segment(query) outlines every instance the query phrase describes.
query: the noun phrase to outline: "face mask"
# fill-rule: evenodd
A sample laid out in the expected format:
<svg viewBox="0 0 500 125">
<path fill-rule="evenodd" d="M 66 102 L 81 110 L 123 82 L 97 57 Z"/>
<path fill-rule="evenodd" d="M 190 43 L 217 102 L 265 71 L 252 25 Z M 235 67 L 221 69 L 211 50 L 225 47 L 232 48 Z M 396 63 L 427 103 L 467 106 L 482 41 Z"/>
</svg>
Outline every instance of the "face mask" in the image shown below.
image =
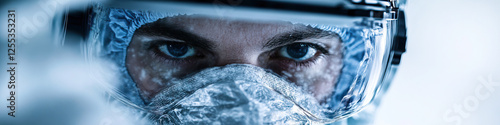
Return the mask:
<svg viewBox="0 0 500 125">
<path fill-rule="evenodd" d="M 154 98 L 147 108 L 157 115 L 157 121 L 162 123 L 175 124 L 212 124 L 216 123 L 233 124 L 303 124 L 313 122 L 307 117 L 314 117 L 321 114 L 317 111 L 322 108 L 312 96 L 293 84 L 288 82 L 272 73 L 261 68 L 249 65 L 234 64 L 229 66 L 211 68 L 182 79 L 174 81 L 174 86 L 164 90 Z"/>
</svg>

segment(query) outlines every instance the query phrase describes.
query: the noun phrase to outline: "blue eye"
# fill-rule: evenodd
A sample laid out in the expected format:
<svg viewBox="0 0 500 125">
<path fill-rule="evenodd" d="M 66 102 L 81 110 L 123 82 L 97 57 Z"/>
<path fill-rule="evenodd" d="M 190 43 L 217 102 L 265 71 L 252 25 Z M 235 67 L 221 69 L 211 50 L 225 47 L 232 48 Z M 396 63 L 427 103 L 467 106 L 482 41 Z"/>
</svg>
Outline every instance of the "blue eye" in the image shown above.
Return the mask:
<svg viewBox="0 0 500 125">
<path fill-rule="evenodd" d="M 159 50 L 167 55 L 172 57 L 173 58 L 184 58 L 189 57 L 195 55 L 195 49 L 192 47 L 186 44 L 182 43 L 174 42 L 173 42 L 159 46 Z"/>
<path fill-rule="evenodd" d="M 305 43 L 293 43 L 295 44 L 288 45 L 281 48 L 279 54 L 284 57 L 292 59 L 297 61 L 301 61 L 309 59 L 313 57 L 317 52 L 317 50 L 309 45 Z"/>
</svg>

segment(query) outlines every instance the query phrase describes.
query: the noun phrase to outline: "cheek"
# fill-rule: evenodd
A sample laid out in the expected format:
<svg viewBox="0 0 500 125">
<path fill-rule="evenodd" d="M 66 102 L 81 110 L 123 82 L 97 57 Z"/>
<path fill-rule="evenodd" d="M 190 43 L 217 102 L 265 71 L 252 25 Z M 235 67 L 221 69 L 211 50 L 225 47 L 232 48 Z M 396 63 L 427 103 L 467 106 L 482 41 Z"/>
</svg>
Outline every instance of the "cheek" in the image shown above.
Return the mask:
<svg viewBox="0 0 500 125">
<path fill-rule="evenodd" d="M 203 60 L 199 60 L 192 62 L 181 62 L 177 63 L 169 62 L 154 54 L 148 50 L 140 49 L 140 47 L 131 46 L 127 51 L 127 57 L 126 62 L 129 73 L 139 89 L 142 97 L 147 102 L 162 90 L 169 87 L 174 85 L 170 81 L 181 78 L 186 75 L 197 71 L 207 67 L 210 64 Z"/>
<path fill-rule="evenodd" d="M 157 63 L 156 59 L 152 58 L 152 55 L 143 50 L 138 51 L 138 48 L 134 48 L 134 46 L 130 46 L 127 50 L 126 66 L 130 75 L 140 90 L 141 95 L 146 101 L 153 97 L 164 88 L 171 85 L 167 84 L 169 82 L 180 69 L 168 66 L 162 66 Z"/>
<path fill-rule="evenodd" d="M 332 61 L 339 59 L 332 57 L 327 57 L 319 59 L 315 63 L 311 65 L 306 67 L 294 66 L 294 65 L 284 70 L 280 74 L 297 85 L 302 87 L 305 90 L 311 92 L 318 101 L 323 102 L 333 93 L 336 83 L 340 73 L 340 69 L 342 68 L 342 63 L 338 61 Z"/>
</svg>

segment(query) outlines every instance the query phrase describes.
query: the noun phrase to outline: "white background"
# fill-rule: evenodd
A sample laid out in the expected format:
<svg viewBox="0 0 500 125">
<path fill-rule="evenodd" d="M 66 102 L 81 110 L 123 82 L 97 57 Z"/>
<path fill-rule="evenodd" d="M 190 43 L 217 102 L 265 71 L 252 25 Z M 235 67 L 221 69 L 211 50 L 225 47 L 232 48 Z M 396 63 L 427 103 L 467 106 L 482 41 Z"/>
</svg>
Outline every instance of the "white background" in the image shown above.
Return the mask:
<svg viewBox="0 0 500 125">
<path fill-rule="evenodd" d="M 408 34 L 407 51 L 403 56 L 399 70 L 379 109 L 375 123 L 379 125 L 494 125 L 500 124 L 500 86 L 495 86 L 491 92 L 483 87 L 482 80 L 487 80 L 490 75 L 491 81 L 500 85 L 500 1 L 496 0 L 412 0 L 407 2 L 407 20 Z M 454 106 L 461 106 L 463 116 L 455 111 Z M 452 117 L 459 118 L 461 123 L 455 122 L 459 120 L 445 120 Z M 475 94 L 476 89 L 481 93 L 482 97 Z M 468 110 L 463 106 L 470 106 Z M 452 113 L 446 114 L 447 110 Z"/>
</svg>

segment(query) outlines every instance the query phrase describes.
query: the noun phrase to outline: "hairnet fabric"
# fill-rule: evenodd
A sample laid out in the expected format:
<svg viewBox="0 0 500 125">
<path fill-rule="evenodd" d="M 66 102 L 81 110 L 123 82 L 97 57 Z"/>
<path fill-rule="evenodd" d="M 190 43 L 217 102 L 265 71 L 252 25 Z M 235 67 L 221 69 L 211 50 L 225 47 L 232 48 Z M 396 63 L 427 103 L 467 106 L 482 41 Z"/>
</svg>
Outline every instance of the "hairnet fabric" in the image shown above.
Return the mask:
<svg viewBox="0 0 500 125">
<path fill-rule="evenodd" d="M 137 88 L 135 83 L 132 79 L 128 72 L 125 64 L 126 52 L 127 48 L 136 29 L 137 29 L 142 25 L 148 23 L 153 22 L 161 18 L 170 15 L 166 13 L 157 13 L 151 12 L 135 11 L 120 9 L 107 9 L 99 8 L 99 5 L 95 10 L 99 13 L 95 19 L 96 24 L 98 24 L 94 26 L 94 31 L 97 31 L 97 38 L 100 43 L 102 47 L 102 53 L 101 57 L 106 58 L 115 62 L 119 69 L 118 70 L 122 73 L 121 76 L 120 83 L 124 83 L 117 86 L 118 94 L 123 95 L 123 97 L 129 100 L 134 104 L 140 106 L 145 106 L 144 101 L 141 99 L 138 88 Z"/>
</svg>

